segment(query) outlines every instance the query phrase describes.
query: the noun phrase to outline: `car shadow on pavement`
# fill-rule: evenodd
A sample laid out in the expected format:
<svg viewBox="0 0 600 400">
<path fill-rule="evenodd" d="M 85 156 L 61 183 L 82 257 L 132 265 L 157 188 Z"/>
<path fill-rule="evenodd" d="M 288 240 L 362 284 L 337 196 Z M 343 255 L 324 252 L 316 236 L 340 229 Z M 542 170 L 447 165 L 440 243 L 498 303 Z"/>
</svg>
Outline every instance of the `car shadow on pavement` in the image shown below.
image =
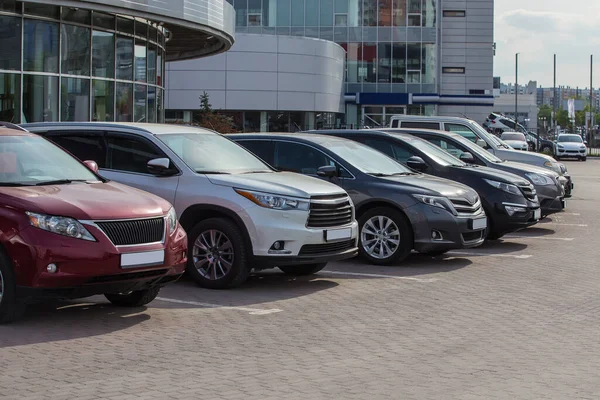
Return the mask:
<svg viewBox="0 0 600 400">
<path fill-rule="evenodd" d="M 546 236 L 553 235 L 557 232 L 553 229 L 541 227 L 539 225 L 535 225 L 537 226 L 529 227 L 514 233 L 516 236 L 523 234 L 523 235 L 535 237 L 536 236 Z M 548 222 L 550 221 L 549 219 Z M 518 239 L 513 239 L 516 240 Z"/>
<path fill-rule="evenodd" d="M 92 303 L 87 299 L 75 301 L 69 301 L 30 305 L 23 318 L 10 324 L 0 325 L 0 348 L 59 341 L 103 335 L 126 329 L 151 319 L 149 315 L 145 313 L 147 307 L 125 308 L 115 307 L 108 303 Z"/>
<path fill-rule="evenodd" d="M 498 254 L 507 254 L 514 253 L 525 250 L 528 246 L 527 244 L 516 241 L 519 239 L 513 239 L 507 238 L 493 241 L 486 241 L 480 246 L 476 248 L 469 250 L 474 253 L 491 254 L 489 255 Z"/>
</svg>

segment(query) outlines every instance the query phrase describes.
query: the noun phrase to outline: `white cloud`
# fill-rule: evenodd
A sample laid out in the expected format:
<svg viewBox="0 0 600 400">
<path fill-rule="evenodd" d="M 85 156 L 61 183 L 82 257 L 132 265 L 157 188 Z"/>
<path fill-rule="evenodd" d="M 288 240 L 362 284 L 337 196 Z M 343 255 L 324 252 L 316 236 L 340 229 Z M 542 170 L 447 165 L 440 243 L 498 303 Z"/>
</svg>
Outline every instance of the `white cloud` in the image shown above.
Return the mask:
<svg viewBox="0 0 600 400">
<path fill-rule="evenodd" d="M 597 20 L 597 16 L 600 12 L 600 4 L 586 0 L 571 0 L 567 1 L 551 0 L 495 0 L 495 39 L 498 46 L 495 61 L 495 76 L 501 76 L 503 83 L 513 83 L 515 75 L 515 53 L 519 52 L 519 83 L 525 83 L 531 80 L 538 80 L 538 85 L 553 86 L 553 54 L 557 53 L 557 85 L 585 87 L 589 85 L 590 55 L 600 48 L 600 24 Z M 594 86 L 600 87 L 600 51 L 595 56 Z"/>
</svg>

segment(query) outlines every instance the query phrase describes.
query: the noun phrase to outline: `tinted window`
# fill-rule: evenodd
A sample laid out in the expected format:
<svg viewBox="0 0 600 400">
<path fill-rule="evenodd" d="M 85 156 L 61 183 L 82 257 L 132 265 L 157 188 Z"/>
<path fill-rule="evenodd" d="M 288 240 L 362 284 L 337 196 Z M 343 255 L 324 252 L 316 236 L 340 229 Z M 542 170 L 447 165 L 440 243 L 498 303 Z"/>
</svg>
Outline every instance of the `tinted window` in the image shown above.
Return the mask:
<svg viewBox="0 0 600 400">
<path fill-rule="evenodd" d="M 563 143 L 567 142 L 576 143 L 583 143 L 583 141 L 581 137 L 577 135 L 559 135 L 558 140 L 558 142 L 562 142 Z"/>
<path fill-rule="evenodd" d="M 381 139 L 365 138 L 367 139 L 361 140 L 361 141 L 366 144 L 366 145 L 375 149 L 393 158 L 394 154 L 393 149 L 391 143 L 385 140 Z"/>
<path fill-rule="evenodd" d="M 514 132 L 505 132 L 501 134 L 501 139 L 504 140 L 524 141 L 526 141 L 525 137 L 522 133 Z"/>
<path fill-rule="evenodd" d="M 435 137 L 431 138 L 427 138 L 426 140 L 431 143 L 441 148 L 450 154 L 458 158 L 465 152 L 464 149 L 458 147 L 452 143 L 442 138 Z"/>
<path fill-rule="evenodd" d="M 260 158 L 267 163 L 272 163 L 273 155 L 273 146 L 271 141 L 265 140 L 242 140 L 236 142 L 244 147 L 255 155 Z"/>
<path fill-rule="evenodd" d="M 436 122 L 429 122 L 407 121 L 402 121 L 400 126 L 403 128 L 413 128 L 426 129 L 430 129 L 439 130 L 440 128 L 440 124 Z"/>
<path fill-rule="evenodd" d="M 129 172 L 144 173 L 148 173 L 147 162 L 153 159 L 166 157 L 160 150 L 148 143 L 135 138 L 112 136 L 107 136 L 109 167 L 110 169 Z"/>
<path fill-rule="evenodd" d="M 316 175 L 319 167 L 330 165 L 336 165 L 335 162 L 320 151 L 312 147 L 303 144 L 287 142 L 275 142 L 275 151 L 274 164 L 275 168 L 285 171 Z"/>
<path fill-rule="evenodd" d="M 104 168 L 106 165 L 106 152 L 102 134 L 93 135 L 87 134 L 76 134 L 57 135 L 52 135 L 47 138 L 67 150 L 69 152 L 82 161 L 91 160 L 96 162 L 100 168 Z"/>
<path fill-rule="evenodd" d="M 476 143 L 477 139 L 477 137 L 475 133 L 468 127 L 464 125 L 458 124 L 452 124 L 446 123 L 445 126 L 445 130 L 451 132 L 459 134 L 467 139 L 472 141 L 472 142 Z"/>
</svg>

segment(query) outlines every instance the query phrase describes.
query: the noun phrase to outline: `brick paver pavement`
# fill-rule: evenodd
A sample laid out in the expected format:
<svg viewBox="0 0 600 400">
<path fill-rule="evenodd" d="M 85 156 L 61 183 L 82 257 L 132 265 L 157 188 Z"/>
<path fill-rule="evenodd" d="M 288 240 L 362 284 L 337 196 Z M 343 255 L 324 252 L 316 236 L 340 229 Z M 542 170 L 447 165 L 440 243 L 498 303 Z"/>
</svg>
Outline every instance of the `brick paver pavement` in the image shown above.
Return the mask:
<svg viewBox="0 0 600 400">
<path fill-rule="evenodd" d="M 585 163 L 567 163 L 577 186 L 566 213 L 555 215 L 537 226 L 483 247 L 436 259 L 413 255 L 405 265 L 396 267 L 372 267 L 357 261 L 331 264 L 318 278 L 289 279 L 278 273 L 265 273 L 253 278 L 241 290 L 207 292 L 186 281 L 167 287 L 147 309 L 123 310 L 108 305 L 101 297 L 34 308 L 23 321 L 0 328 L 0 398 L 18 399 L 392 399 L 600 399 L 600 303 L 599 240 L 600 161 L 590 160 Z"/>
</svg>

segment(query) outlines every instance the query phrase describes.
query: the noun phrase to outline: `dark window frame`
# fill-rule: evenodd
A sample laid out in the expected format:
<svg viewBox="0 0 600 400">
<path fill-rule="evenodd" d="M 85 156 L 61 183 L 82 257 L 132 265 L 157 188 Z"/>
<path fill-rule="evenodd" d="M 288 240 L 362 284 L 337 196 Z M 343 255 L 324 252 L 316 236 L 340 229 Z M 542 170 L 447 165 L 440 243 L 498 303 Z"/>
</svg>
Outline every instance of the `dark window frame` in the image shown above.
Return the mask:
<svg viewBox="0 0 600 400">
<path fill-rule="evenodd" d="M 447 74 L 465 74 L 466 72 L 466 68 L 464 67 L 442 67 L 442 73 Z"/>
<path fill-rule="evenodd" d="M 466 17 L 466 10 L 443 10 L 443 17 L 454 18 Z"/>
<path fill-rule="evenodd" d="M 107 166 L 108 162 L 108 150 L 104 131 L 92 131 L 70 130 L 55 130 L 57 131 L 39 132 L 35 133 L 42 136 L 74 157 L 82 162 L 87 160 L 80 159 L 79 155 L 75 154 L 52 139 L 55 138 L 82 137 L 99 137 L 99 141 L 101 145 L 104 158 L 103 161 L 96 159 L 90 159 L 99 165 L 99 169 L 107 169 L 101 165 Z"/>
</svg>

